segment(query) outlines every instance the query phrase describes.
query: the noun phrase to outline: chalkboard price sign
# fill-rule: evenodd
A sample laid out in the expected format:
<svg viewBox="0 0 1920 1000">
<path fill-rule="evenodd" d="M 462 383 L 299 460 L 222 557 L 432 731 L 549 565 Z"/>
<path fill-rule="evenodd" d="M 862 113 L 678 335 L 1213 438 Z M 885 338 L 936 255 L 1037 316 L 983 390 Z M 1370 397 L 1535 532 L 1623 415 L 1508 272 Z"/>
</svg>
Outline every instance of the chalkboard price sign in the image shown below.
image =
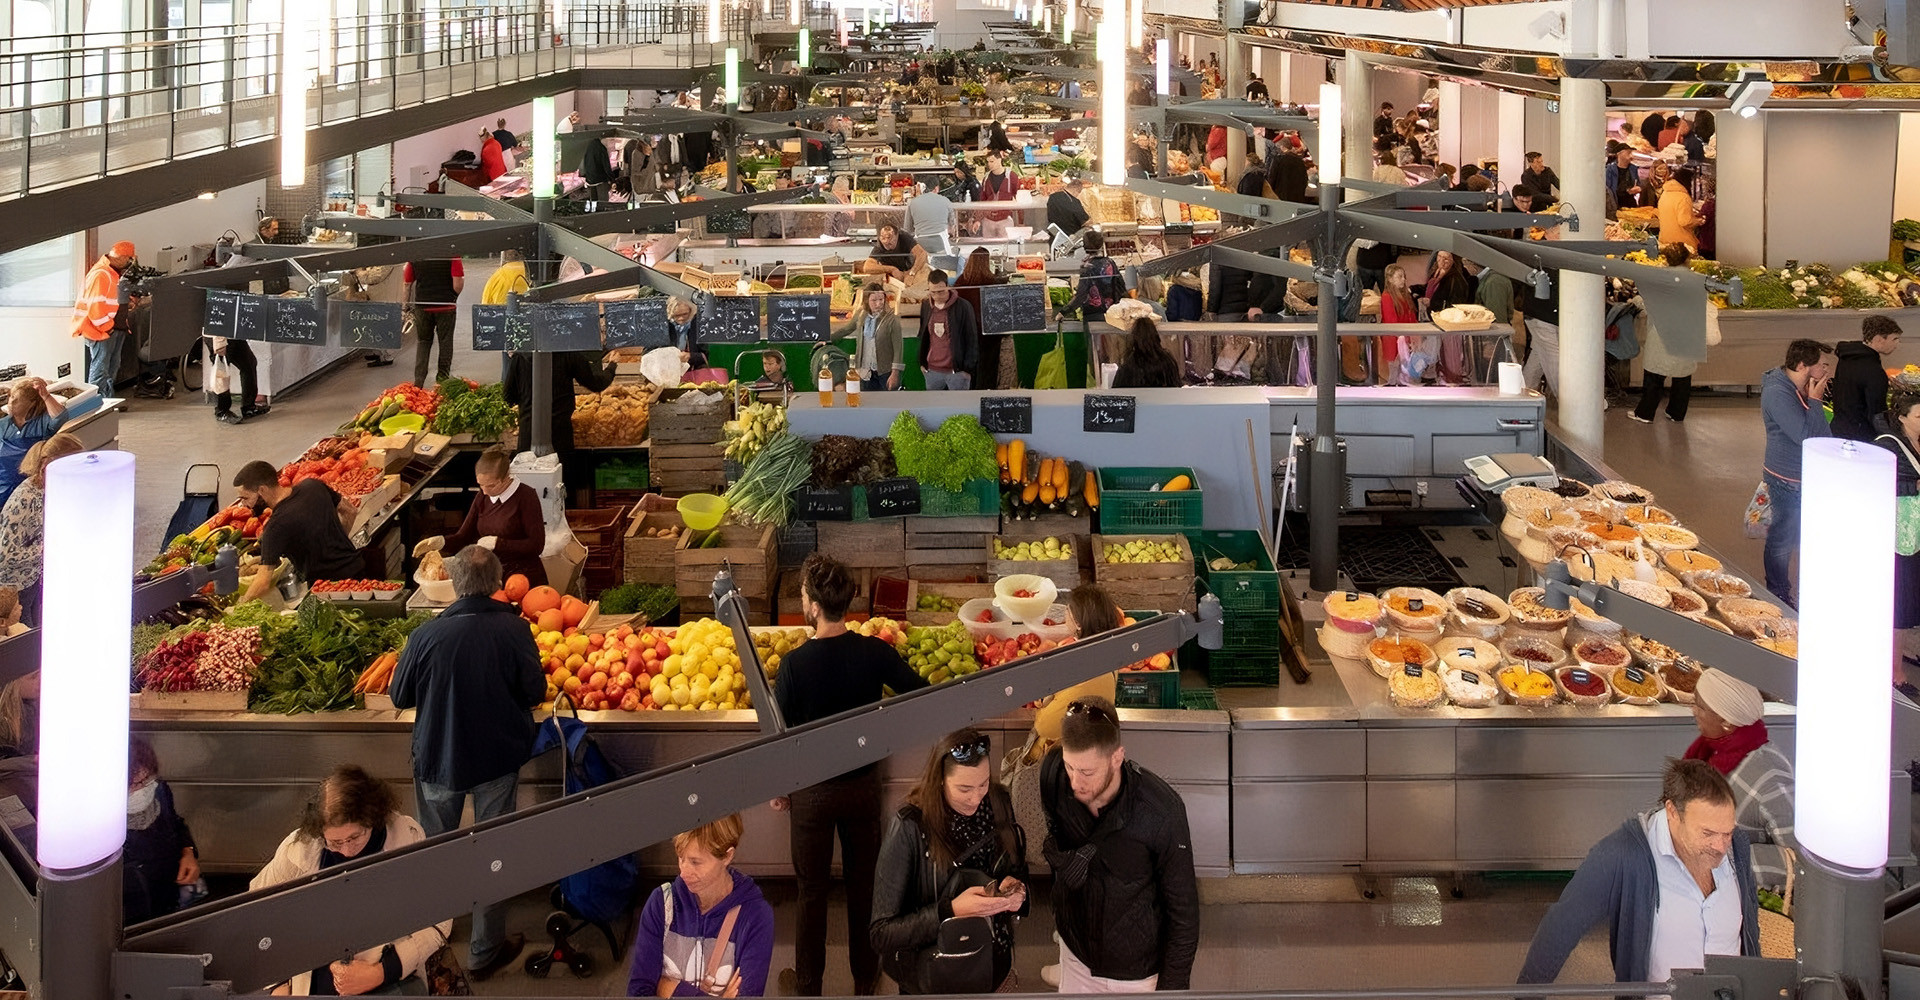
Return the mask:
<svg viewBox="0 0 1920 1000">
<path fill-rule="evenodd" d="M 850 521 L 852 517 L 852 486 L 825 489 L 805 488 L 795 491 L 793 498 L 793 519 L 806 521 Z"/>
<path fill-rule="evenodd" d="M 915 479 L 902 477 L 878 481 L 866 487 L 866 493 L 869 516 L 875 518 L 918 514 L 921 509 L 921 491 L 919 482 Z"/>
<path fill-rule="evenodd" d="M 1083 399 L 1083 431 L 1089 433 L 1134 433 L 1136 416 L 1136 398 L 1131 396 L 1104 395 L 1088 393 Z"/>
<path fill-rule="evenodd" d="M 1043 331 L 1047 329 L 1047 288 L 1041 283 L 1022 283 L 1018 284 L 981 286 L 979 290 L 981 298 L 980 320 L 984 334 L 1002 334 Z"/>
<path fill-rule="evenodd" d="M 768 340 L 772 342 L 826 342 L 831 334 L 830 295 L 773 295 L 768 299 Z"/>
<path fill-rule="evenodd" d="M 1033 430 L 1032 396 L 982 396 L 980 403 L 980 422 L 988 432 L 999 434 L 1031 434 Z"/>
<path fill-rule="evenodd" d="M 761 338 L 760 299 L 756 296 L 710 296 L 702 315 L 699 330 L 699 341 L 708 344 L 746 344 L 758 342 Z"/>
<path fill-rule="evenodd" d="M 533 314 L 534 350 L 546 352 L 598 352 L 601 348 L 599 304 L 592 302 L 578 303 L 549 303 L 541 305 Z"/>
<path fill-rule="evenodd" d="M 632 348 L 648 349 L 671 346 L 671 337 L 668 329 L 665 297 L 654 296 L 646 298 L 609 302 L 604 305 L 607 349 Z"/>
<path fill-rule="evenodd" d="M 244 340 L 264 342 L 270 340 L 270 332 L 274 324 L 274 311 L 273 300 L 262 295 L 240 294 L 236 298 L 236 311 L 233 337 Z"/>
<path fill-rule="evenodd" d="M 234 338 L 240 292 L 223 289 L 206 289 L 204 331 L 207 335 L 228 338 Z"/>
<path fill-rule="evenodd" d="M 477 351 L 524 351 L 532 348 L 530 315 L 525 311 L 516 312 L 509 306 L 474 305 L 473 310 L 473 348 Z"/>
<path fill-rule="evenodd" d="M 329 322 L 339 329 L 339 344 L 344 347 L 383 350 L 398 350 L 402 345 L 402 336 L 404 309 L 399 303 L 381 302 L 336 301 L 329 303 Z"/>
<path fill-rule="evenodd" d="M 277 297 L 270 300 L 274 311 L 273 320 L 268 329 L 268 340 L 272 342 L 311 345 L 323 345 L 325 341 L 325 328 L 319 304 L 307 297 Z"/>
</svg>

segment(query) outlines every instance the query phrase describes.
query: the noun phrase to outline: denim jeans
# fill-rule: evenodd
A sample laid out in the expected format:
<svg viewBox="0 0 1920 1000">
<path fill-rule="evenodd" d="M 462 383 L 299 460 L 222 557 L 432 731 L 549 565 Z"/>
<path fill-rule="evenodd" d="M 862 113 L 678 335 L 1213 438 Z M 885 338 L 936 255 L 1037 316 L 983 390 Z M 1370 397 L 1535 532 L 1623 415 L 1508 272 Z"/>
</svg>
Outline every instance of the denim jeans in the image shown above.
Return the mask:
<svg viewBox="0 0 1920 1000">
<path fill-rule="evenodd" d="M 971 388 L 971 374 L 967 372 L 944 372 L 927 369 L 923 370 L 927 390 L 966 390 Z"/>
<path fill-rule="evenodd" d="M 1797 598 L 1791 573 L 1791 563 L 1800 541 L 1801 505 L 1802 497 L 1799 483 L 1787 481 L 1765 471 L 1762 478 L 1769 491 L 1772 518 L 1765 541 L 1763 560 L 1765 587 L 1774 594 L 1797 608 Z"/>
<path fill-rule="evenodd" d="M 103 399 L 111 396 L 120 365 L 121 353 L 127 337 L 127 331 L 115 327 L 105 340 L 86 340 L 87 381 L 98 387 L 100 395 Z"/>
<path fill-rule="evenodd" d="M 475 822 L 482 822 L 513 812 L 518 773 L 511 773 L 466 790 L 453 790 L 416 779 L 415 787 L 418 816 L 426 836 L 431 837 L 459 828 L 466 797 L 472 795 Z M 468 968 L 478 968 L 491 962 L 505 945 L 505 900 L 476 909 L 473 913 Z"/>
</svg>

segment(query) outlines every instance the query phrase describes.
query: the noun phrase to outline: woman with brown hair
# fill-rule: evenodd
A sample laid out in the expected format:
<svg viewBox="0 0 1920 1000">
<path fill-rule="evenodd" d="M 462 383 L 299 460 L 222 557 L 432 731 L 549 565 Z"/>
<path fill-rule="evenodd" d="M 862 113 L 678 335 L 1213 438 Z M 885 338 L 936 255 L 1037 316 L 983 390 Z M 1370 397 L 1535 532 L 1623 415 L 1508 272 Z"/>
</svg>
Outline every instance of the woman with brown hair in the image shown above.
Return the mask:
<svg viewBox="0 0 1920 1000">
<path fill-rule="evenodd" d="M 341 765 L 324 779 L 317 795 L 307 804 L 300 826 L 282 841 L 274 856 L 248 886 L 251 891 L 295 881 L 367 855 L 408 846 L 426 838 L 418 822 L 401 811 L 392 789 L 357 765 Z M 453 924 L 447 920 L 354 955 L 353 959 L 335 962 L 295 976 L 272 991 L 273 995 L 350 995 L 409 992 L 400 983 L 419 973 L 429 957 L 442 948 Z"/>
<path fill-rule="evenodd" d="M 476 543 L 495 552 L 501 563 L 503 580 L 517 574 L 526 576 L 529 587 L 544 585 L 547 581 L 541 557 L 546 538 L 544 514 L 537 490 L 511 476 L 511 453 L 502 444 L 489 447 L 476 461 L 475 482 L 479 490 L 460 528 L 449 535 L 426 539 L 416 546 L 416 556 L 428 550 L 454 552 Z"/>
<path fill-rule="evenodd" d="M 1006 284 L 1007 278 L 994 272 L 989 251 L 984 247 L 976 247 L 968 254 L 964 268 L 953 283 L 957 295 L 972 306 L 976 316 L 983 316 L 980 286 Z M 991 389 L 998 387 L 1015 387 L 1002 380 L 1002 359 L 1005 336 L 982 336 L 979 340 L 973 382 L 974 388 Z"/>
<path fill-rule="evenodd" d="M 877 863 L 871 938 L 886 971 L 897 981 L 903 994 L 990 992 L 1008 982 L 1012 967 L 1015 917 L 1027 913 L 1027 871 L 1025 839 L 1006 788 L 993 779 L 991 741 L 987 735 L 970 727 L 947 735 L 932 751 L 924 773 L 891 823 Z M 976 962 L 940 955 L 946 913 L 954 920 L 986 923 L 990 929 L 991 949 Z"/>
<path fill-rule="evenodd" d="M 0 584 L 17 588 L 22 621 L 31 626 L 39 626 L 44 547 L 45 498 L 45 468 L 55 459 L 85 450 L 78 438 L 69 433 L 61 432 L 31 446 L 21 464 L 24 479 L 0 508 Z"/>
<path fill-rule="evenodd" d="M 755 997 L 764 995 L 775 933 L 773 912 L 754 880 L 732 867 L 737 847 L 744 835 L 744 820 L 736 813 L 673 837 L 679 877 L 649 895 L 642 907 L 635 940 L 627 996 L 672 997 Z"/>
</svg>

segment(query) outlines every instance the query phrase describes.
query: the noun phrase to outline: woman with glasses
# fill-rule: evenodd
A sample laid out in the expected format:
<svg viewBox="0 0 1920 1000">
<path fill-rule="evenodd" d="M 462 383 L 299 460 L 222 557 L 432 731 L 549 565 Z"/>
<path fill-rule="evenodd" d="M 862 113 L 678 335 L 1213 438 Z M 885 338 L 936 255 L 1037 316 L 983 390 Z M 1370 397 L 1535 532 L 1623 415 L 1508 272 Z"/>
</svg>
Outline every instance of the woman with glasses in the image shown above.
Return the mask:
<svg viewBox="0 0 1920 1000">
<path fill-rule="evenodd" d="M 1006 789 L 993 779 L 990 740 L 984 733 L 968 727 L 948 735 L 934 749 L 923 775 L 890 825 L 877 862 L 871 939 L 886 971 L 897 981 L 903 994 L 989 992 L 1010 982 L 1015 917 L 1027 911 L 1025 840 Z M 991 937 L 990 948 L 975 961 L 939 956 L 943 940 L 950 944 L 955 934 L 941 932 L 948 915 L 955 920 L 983 918 Z"/>
<path fill-rule="evenodd" d="M 249 884 L 252 891 L 293 881 L 380 851 L 403 847 L 426 839 L 420 824 L 399 810 L 397 800 L 390 788 L 357 765 L 342 765 L 325 778 L 316 797 L 308 803 L 300 827 L 283 839 L 273 858 Z M 428 958 L 443 946 L 453 924 L 449 920 L 355 955 L 351 960 L 334 962 L 296 976 L 272 990 L 272 995 L 425 995 L 426 989 L 418 974 Z"/>
</svg>

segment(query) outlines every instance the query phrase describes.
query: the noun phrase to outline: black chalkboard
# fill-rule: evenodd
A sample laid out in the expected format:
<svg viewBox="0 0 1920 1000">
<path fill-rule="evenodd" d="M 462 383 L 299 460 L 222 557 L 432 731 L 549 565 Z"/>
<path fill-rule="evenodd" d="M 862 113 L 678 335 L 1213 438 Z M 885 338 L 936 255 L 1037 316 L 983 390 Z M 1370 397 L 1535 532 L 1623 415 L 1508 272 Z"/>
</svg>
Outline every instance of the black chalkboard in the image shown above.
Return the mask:
<svg viewBox="0 0 1920 1000">
<path fill-rule="evenodd" d="M 267 339 L 271 342 L 312 345 L 326 344 L 325 326 L 319 304 L 307 297 L 277 297 L 271 300 L 274 312 Z"/>
<path fill-rule="evenodd" d="M 338 330 L 338 342 L 341 347 L 383 350 L 396 350 L 402 346 L 402 337 L 404 310 L 400 303 L 333 300 L 329 304 L 329 326 Z"/>
<path fill-rule="evenodd" d="M 655 296 L 646 298 L 609 302 L 603 306 L 606 334 L 605 346 L 609 349 L 628 348 L 654 348 L 671 346 L 671 337 L 668 330 L 665 297 Z"/>
<path fill-rule="evenodd" d="M 1033 428 L 1032 397 L 1023 395 L 992 395 L 981 397 L 979 422 L 989 433 L 1006 434 L 1032 434 Z"/>
<path fill-rule="evenodd" d="M 227 338 L 235 337 L 235 326 L 238 306 L 237 301 L 241 293 L 225 289 L 207 289 L 203 329 L 206 335 Z"/>
<path fill-rule="evenodd" d="M 703 311 L 699 327 L 699 341 L 704 344 L 744 344 L 757 342 L 761 339 L 760 300 L 758 296 L 709 296 Z"/>
<path fill-rule="evenodd" d="M 239 294 L 236 299 L 236 316 L 233 337 L 244 340 L 264 342 L 270 339 L 270 332 L 274 324 L 274 311 L 273 300 L 265 296 L 250 294 Z"/>
<path fill-rule="evenodd" d="M 984 334 L 1000 334 L 1044 331 L 1048 326 L 1047 317 L 1048 293 L 1044 284 L 1034 282 L 1008 285 L 987 285 L 979 287 L 981 306 L 981 327 Z"/>
<path fill-rule="evenodd" d="M 852 517 L 852 486 L 822 489 L 805 488 L 795 491 L 793 498 L 793 519 L 807 521 L 850 521 Z"/>
<path fill-rule="evenodd" d="M 1131 396 L 1104 395 L 1089 393 L 1084 396 L 1083 407 L 1083 431 L 1090 433 L 1100 432 L 1111 433 L 1135 433 L 1136 398 Z"/>
<path fill-rule="evenodd" d="M 921 491 L 919 482 L 915 479 L 902 477 L 880 480 L 865 487 L 869 517 L 875 518 L 918 514 L 921 509 Z"/>
<path fill-rule="evenodd" d="M 770 295 L 768 302 L 767 336 L 770 342 L 826 342 L 831 336 L 830 296 L 825 294 Z"/>
<path fill-rule="evenodd" d="M 474 305 L 472 314 L 473 348 L 478 351 L 525 351 L 533 348 L 530 315 L 524 310 L 517 312 L 509 306 Z"/>
<path fill-rule="evenodd" d="M 601 349 L 599 304 L 592 302 L 577 303 L 549 303 L 541 305 L 533 314 L 534 350 L 545 352 L 597 352 Z"/>
</svg>

